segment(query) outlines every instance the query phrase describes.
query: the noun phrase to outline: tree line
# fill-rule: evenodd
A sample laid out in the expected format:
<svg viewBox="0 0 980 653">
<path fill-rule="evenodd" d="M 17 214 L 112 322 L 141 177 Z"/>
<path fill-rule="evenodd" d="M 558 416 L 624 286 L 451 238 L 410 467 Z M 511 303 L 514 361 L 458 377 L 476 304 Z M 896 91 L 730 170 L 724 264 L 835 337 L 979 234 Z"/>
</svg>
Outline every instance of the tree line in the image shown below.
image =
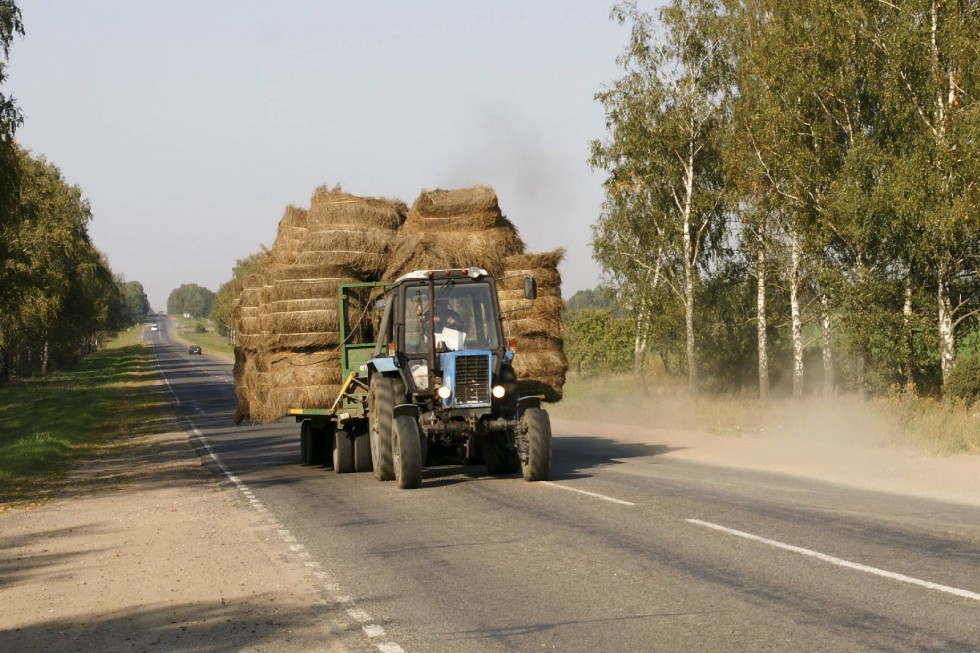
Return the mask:
<svg viewBox="0 0 980 653">
<path fill-rule="evenodd" d="M 613 7 L 612 18 L 630 29 L 628 43 L 618 61 L 623 74 L 595 96 L 605 110 L 607 135 L 591 144 L 591 164 L 606 173 L 603 212 L 593 227 L 593 252 L 631 325 L 634 373 L 640 375 L 651 351 L 667 366 L 684 369 L 691 391 L 755 388 L 766 399 L 776 384 L 792 393 L 850 391 L 883 393 L 897 387 L 937 394 L 980 356 L 980 45 L 980 2 L 817 0 L 805 4 L 780 0 L 673 0 L 652 16 L 630 0 Z"/>
<path fill-rule="evenodd" d="M 150 308 L 141 284 L 115 277 L 102 253 L 92 243 L 87 229 L 92 217 L 91 207 L 79 187 L 68 183 L 54 164 L 21 148 L 15 141 L 16 129 L 24 120 L 13 98 L 0 91 L 0 385 L 14 375 L 45 374 L 55 367 L 69 365 L 82 355 L 96 348 L 107 334 L 142 319 Z M 25 34 L 20 12 L 13 0 L 0 0 L 0 86 L 5 81 L 7 58 L 14 37 Z"/>
</svg>

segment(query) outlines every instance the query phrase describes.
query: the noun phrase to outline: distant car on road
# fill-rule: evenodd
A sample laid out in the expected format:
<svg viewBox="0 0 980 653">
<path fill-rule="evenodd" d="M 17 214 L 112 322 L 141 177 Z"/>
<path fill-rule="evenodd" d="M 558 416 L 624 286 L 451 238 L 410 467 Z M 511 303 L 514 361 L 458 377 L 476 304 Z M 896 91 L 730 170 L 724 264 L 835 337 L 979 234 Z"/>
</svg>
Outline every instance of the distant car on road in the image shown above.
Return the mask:
<svg viewBox="0 0 980 653">
<path fill-rule="evenodd" d="M 158 325 L 154 324 L 150 326 L 151 331 L 158 331 L 159 329 Z"/>
<path fill-rule="evenodd" d="M 191 345 L 188 350 L 188 353 L 191 355 L 197 354 L 200 355 L 202 354 L 202 350 L 200 346 L 196 345 Z"/>
</svg>

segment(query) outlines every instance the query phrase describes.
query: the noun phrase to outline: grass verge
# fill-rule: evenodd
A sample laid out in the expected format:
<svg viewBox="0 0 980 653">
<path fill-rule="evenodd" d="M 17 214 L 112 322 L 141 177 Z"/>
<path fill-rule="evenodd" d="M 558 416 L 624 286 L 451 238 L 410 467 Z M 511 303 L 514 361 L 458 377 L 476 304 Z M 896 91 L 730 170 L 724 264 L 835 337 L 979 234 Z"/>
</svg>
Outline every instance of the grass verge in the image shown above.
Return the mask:
<svg viewBox="0 0 980 653">
<path fill-rule="evenodd" d="M 157 380 L 157 372 L 149 349 L 140 343 L 141 329 L 134 328 L 109 343 L 106 349 L 86 358 L 73 370 L 18 382 L 0 389 L 0 507 L 19 501 L 32 500 L 51 492 L 77 460 L 98 455 L 108 446 L 138 442 L 141 436 L 156 432 L 164 418 L 161 409 L 168 400 Z"/>
<path fill-rule="evenodd" d="M 645 427 L 703 431 L 731 437 L 757 437 L 769 435 L 783 435 L 795 438 L 861 442 L 889 446 L 905 446 L 930 455 L 950 455 L 964 453 L 980 453 L 980 406 L 953 402 L 940 402 L 903 395 L 880 399 L 863 400 L 856 397 L 775 399 L 765 404 L 751 397 L 690 398 L 673 388 L 652 385 L 646 395 L 631 377 L 599 377 L 585 378 L 569 375 L 562 402 L 548 408 L 553 417 L 594 421 L 600 419 L 612 423 Z"/>
</svg>

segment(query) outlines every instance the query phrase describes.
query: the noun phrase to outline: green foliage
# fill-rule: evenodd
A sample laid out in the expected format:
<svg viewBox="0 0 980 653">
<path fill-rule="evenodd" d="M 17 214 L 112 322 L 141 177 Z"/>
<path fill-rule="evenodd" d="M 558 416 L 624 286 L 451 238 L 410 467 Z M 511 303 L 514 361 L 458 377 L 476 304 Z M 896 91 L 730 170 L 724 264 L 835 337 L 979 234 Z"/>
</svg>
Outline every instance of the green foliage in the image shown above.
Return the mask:
<svg viewBox="0 0 980 653">
<path fill-rule="evenodd" d="M 980 354 L 966 357 L 961 357 L 944 385 L 944 394 L 949 397 L 958 398 L 970 402 L 980 400 Z"/>
<path fill-rule="evenodd" d="M 193 283 L 187 283 L 173 290 L 168 297 L 167 306 L 168 313 L 172 315 L 181 315 L 185 313 L 195 317 L 204 317 L 210 314 L 216 296 L 213 291 Z"/>
<path fill-rule="evenodd" d="M 257 272 L 261 269 L 262 263 L 265 256 L 264 252 L 258 252 L 237 261 L 232 271 L 232 278 L 221 286 L 217 293 L 209 316 L 221 335 L 228 335 L 233 324 L 232 307 L 236 285 L 240 284 L 247 275 Z"/>
<path fill-rule="evenodd" d="M 119 286 L 123 304 L 123 319 L 127 325 L 137 324 L 145 320 L 151 309 L 150 304 L 141 283 L 137 281 L 125 281 L 121 280 L 117 282 Z"/>
<path fill-rule="evenodd" d="M 22 116 L 13 98 L 0 91 L 0 262 L 7 260 L 15 250 L 12 246 L 13 238 L 19 228 L 21 217 L 16 208 L 18 200 L 20 167 L 14 139 L 17 127 L 22 123 Z M 0 0 L 0 87 L 7 80 L 7 61 L 13 40 L 16 35 L 23 35 L 24 30 L 19 9 L 13 0 Z M 6 272 L 6 266 L 0 264 L 0 309 L 5 309 L 8 305 L 11 282 Z M 0 382 L 3 375 L 2 364 L 0 360 Z"/>
<path fill-rule="evenodd" d="M 198 323 L 195 327 L 195 333 L 201 334 L 206 333 L 207 333 L 207 328 L 203 325 L 205 324 Z"/>
<path fill-rule="evenodd" d="M 608 139 L 591 143 L 592 166 L 607 171 L 604 208 L 593 229 L 593 249 L 624 309 L 651 351 L 681 351 L 705 373 L 707 388 L 734 391 L 752 386 L 758 373 L 757 289 L 765 289 L 769 367 L 777 377 L 788 372 L 798 381 L 792 354 L 800 353 L 805 367 L 819 364 L 821 347 L 834 359 L 838 387 L 887 395 L 911 383 L 923 394 L 937 395 L 980 309 L 980 96 L 973 92 L 980 84 L 980 14 L 971 3 L 933 3 L 927 7 L 869 1 L 818 0 L 802 5 L 771 0 L 724 4 L 707 0 L 672 0 L 654 17 L 640 12 L 635 1 L 616 4 L 611 17 L 629 29 L 622 76 L 595 96 L 605 109 Z M 664 286 L 674 294 L 689 320 L 685 326 L 663 299 Z M 822 324 L 829 324 L 829 342 L 821 341 Z"/>
<path fill-rule="evenodd" d="M 18 370 L 23 376 L 70 364 L 80 355 L 94 349 L 105 335 L 121 327 L 123 310 L 120 290 L 103 255 L 92 244 L 88 233 L 91 211 L 79 188 L 66 182 L 57 167 L 18 149 L 20 194 L 11 228 L 6 232 L 11 252 L 0 264 L 0 277 L 5 283 L 0 313 L 0 383 L 8 371 L 5 363 L 16 358 Z"/>
<path fill-rule="evenodd" d="M 619 317 L 620 311 L 615 290 L 611 288 L 603 287 L 592 289 L 586 289 L 578 291 L 565 301 L 565 309 L 568 314 L 574 314 L 586 309 L 594 309 L 607 310 L 611 311 L 614 316 Z"/>
<path fill-rule="evenodd" d="M 635 331 L 630 320 L 614 317 L 610 310 L 596 309 L 584 309 L 567 317 L 565 323 L 565 351 L 571 365 L 578 373 L 597 372 L 627 372 L 632 369 L 633 357 L 633 339 Z"/>
</svg>

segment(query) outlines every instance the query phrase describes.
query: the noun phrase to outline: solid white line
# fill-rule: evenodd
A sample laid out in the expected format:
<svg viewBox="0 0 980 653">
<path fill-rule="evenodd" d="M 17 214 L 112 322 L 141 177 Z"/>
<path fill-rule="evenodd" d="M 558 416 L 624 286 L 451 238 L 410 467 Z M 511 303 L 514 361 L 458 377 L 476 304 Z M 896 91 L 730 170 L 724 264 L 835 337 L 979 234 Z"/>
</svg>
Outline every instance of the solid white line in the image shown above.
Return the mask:
<svg viewBox="0 0 980 653">
<path fill-rule="evenodd" d="M 818 559 L 839 566 L 943 592 L 971 600 L 980 601 L 980 593 L 930 582 L 901 574 L 842 559 L 805 548 L 788 544 L 696 519 L 686 519 L 687 522 L 772 546 L 778 548 Z"/>
<path fill-rule="evenodd" d="M 221 461 L 202 432 L 188 418 L 187 422 L 191 427 L 191 431 L 205 447 L 209 456 L 224 474 L 260 513 L 267 513 L 268 509 L 259 502 L 250 488 Z M 310 557 L 303 544 L 297 543 L 297 538 L 272 518 L 269 518 L 272 524 L 286 543 L 294 542 L 289 548 L 295 555 L 306 558 Z M 334 595 L 340 604 L 354 605 L 353 597 L 341 594 L 339 586 L 331 583 L 325 583 L 323 588 Z M 376 624 L 368 623 L 362 626 L 362 630 L 370 639 L 376 639 L 386 635 L 385 629 Z M 383 653 L 405 653 L 404 649 L 395 642 L 383 642 L 375 646 Z M 371 615 L 362 609 L 352 608 L 348 612 L 359 622 L 367 622 L 372 620 Z M 165 382 L 177 405 L 181 403 L 160 365 L 159 358 L 155 357 L 159 373 Z M 329 575 L 321 571 L 313 571 L 314 576 L 322 580 L 328 579 Z M 304 561 L 305 566 L 312 568 L 320 568 L 320 563 L 313 561 Z"/>
<path fill-rule="evenodd" d="M 588 491 L 557 484 L 549 481 L 542 481 L 538 483 L 553 487 L 585 495 L 621 505 L 630 506 L 635 506 L 636 504 L 631 502 Z"/>
</svg>

